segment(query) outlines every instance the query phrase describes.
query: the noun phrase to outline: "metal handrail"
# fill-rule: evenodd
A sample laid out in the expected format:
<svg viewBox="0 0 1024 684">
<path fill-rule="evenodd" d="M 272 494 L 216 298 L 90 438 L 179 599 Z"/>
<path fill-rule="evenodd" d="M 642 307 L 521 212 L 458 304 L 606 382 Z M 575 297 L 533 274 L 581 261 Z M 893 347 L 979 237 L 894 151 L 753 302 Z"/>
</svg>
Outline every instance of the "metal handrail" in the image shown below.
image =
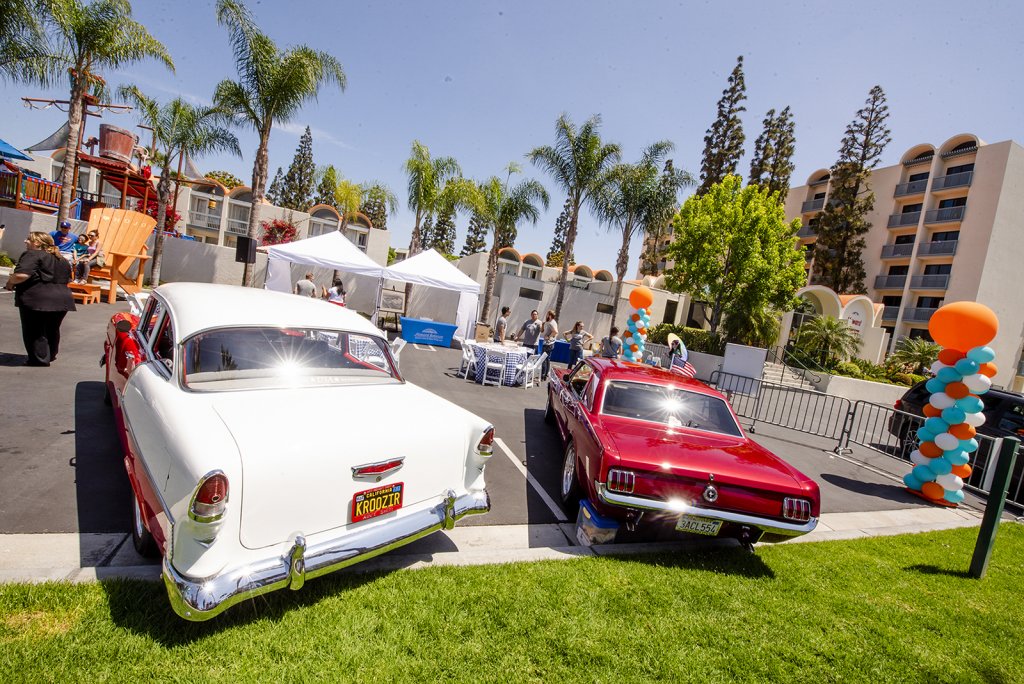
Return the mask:
<svg viewBox="0 0 1024 684">
<path fill-rule="evenodd" d="M 967 171 L 939 177 L 934 179 L 932 188 L 933 192 L 938 190 L 970 186 L 973 178 L 973 171 Z"/>
<path fill-rule="evenodd" d="M 808 364 L 804 362 L 804 367 L 794 366 L 787 362 L 787 356 L 803 361 L 802 359 L 798 359 L 795 348 L 789 349 L 779 346 L 767 350 L 766 360 L 779 365 L 783 366 L 783 374 L 788 370 L 793 376 L 814 384 L 821 381 L 821 377 L 805 366 L 814 365 L 820 372 L 827 372 L 812 361 Z"/>
</svg>

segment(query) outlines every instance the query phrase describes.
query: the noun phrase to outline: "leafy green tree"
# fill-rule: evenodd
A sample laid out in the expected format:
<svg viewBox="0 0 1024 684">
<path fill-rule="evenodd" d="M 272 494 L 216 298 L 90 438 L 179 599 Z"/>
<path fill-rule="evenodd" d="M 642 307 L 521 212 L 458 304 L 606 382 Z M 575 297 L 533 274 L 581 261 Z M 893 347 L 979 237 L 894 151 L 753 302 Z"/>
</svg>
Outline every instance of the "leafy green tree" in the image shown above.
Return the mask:
<svg viewBox="0 0 1024 684">
<path fill-rule="evenodd" d="M 611 316 L 615 324 L 621 293 L 628 266 L 630 244 L 635 234 L 654 222 L 663 220 L 666 210 L 675 206 L 678 190 L 694 183 L 692 177 L 684 171 L 675 171 L 673 180 L 675 192 L 663 193 L 662 178 L 659 166 L 673 146 L 669 141 L 660 141 L 648 146 L 637 164 L 619 163 L 607 173 L 607 179 L 601 190 L 595 197 L 595 210 L 600 219 L 610 230 L 619 232 L 622 240 L 616 263 L 616 279 Z"/>
<path fill-rule="evenodd" d="M 280 206 L 283 187 L 283 170 L 279 166 L 265 195 L 265 199 L 274 206 Z"/>
<path fill-rule="evenodd" d="M 859 110 L 846 130 L 839 153 L 839 161 L 832 167 L 828 198 L 816 228 L 817 240 L 815 244 L 812 282 L 826 285 L 839 294 L 864 293 L 866 273 L 861 253 L 866 245 L 864 237 L 872 225 L 866 218 L 874 207 L 874 194 L 869 185 L 870 174 L 880 161 L 882 153 L 891 139 L 886 123 L 889 114 L 884 91 L 877 84 L 871 90 L 864 107 Z"/>
<path fill-rule="evenodd" d="M 660 210 L 658 214 L 651 217 L 643 231 L 645 237 L 643 252 L 641 256 L 640 271 L 641 275 L 651 275 L 659 272 L 658 263 L 662 258 L 664 237 L 670 234 L 672 221 L 678 209 L 677 197 L 679 189 L 676 181 L 677 173 L 672 159 L 667 159 L 663 168 L 660 185 L 660 191 L 664 201 L 660 203 Z"/>
<path fill-rule="evenodd" d="M 477 210 L 483 222 L 493 227 L 492 245 L 488 255 L 487 274 L 485 282 L 484 297 L 480 320 L 489 320 L 497 271 L 497 260 L 503 234 L 507 235 L 516 224 L 525 221 L 535 224 L 540 216 L 539 206 L 545 209 L 549 206 L 549 196 L 544 187 L 536 180 L 526 179 L 510 187 L 511 176 L 522 171 L 520 166 L 513 162 L 506 166 L 504 180 L 496 176 L 491 177 L 479 185 L 479 205 Z"/>
<path fill-rule="evenodd" d="M 889 357 L 890 361 L 912 368 L 912 372 L 916 374 L 923 374 L 924 369 L 930 367 L 938 358 L 939 353 L 942 349 L 940 345 L 922 338 L 904 338 L 898 342 L 895 351 Z"/>
<path fill-rule="evenodd" d="M 358 211 L 362 201 L 362 190 L 361 186 L 354 182 L 339 176 L 334 191 L 334 199 L 333 204 L 337 209 L 341 217 L 341 222 L 338 229 L 344 231 L 350 221 Z"/>
<path fill-rule="evenodd" d="M 334 83 L 343 91 L 346 85 L 346 76 L 339 61 L 329 54 L 301 45 L 282 50 L 256 25 L 249 10 L 238 0 L 217 0 L 217 19 L 228 31 L 239 77 L 239 81 L 223 80 L 216 88 L 215 103 L 238 117 L 240 121 L 255 131 L 259 138 L 253 169 L 252 187 L 252 203 L 247 234 L 251 238 L 257 238 L 260 222 L 259 218 L 268 175 L 268 145 L 273 124 L 288 121 L 296 115 L 304 103 L 316 97 L 322 85 Z M 243 279 L 245 285 L 252 285 L 253 271 L 252 264 L 245 264 Z"/>
<path fill-rule="evenodd" d="M 53 71 L 60 67 L 52 62 L 55 57 L 51 54 L 43 22 L 45 0 L 0 0 L 0 81 L 22 82 L 46 85 L 52 78 Z"/>
<path fill-rule="evenodd" d="M 433 239 L 430 247 L 446 255 L 452 254 L 455 250 L 456 230 L 455 217 L 456 213 L 454 207 L 446 207 L 438 214 L 434 230 Z"/>
<path fill-rule="evenodd" d="M 221 170 L 216 170 L 205 173 L 205 177 L 209 179 L 215 180 L 229 190 L 242 185 L 244 181 L 229 172 Z"/>
<path fill-rule="evenodd" d="M 429 149 L 421 142 L 414 140 L 409 158 L 404 165 L 408 181 L 408 207 L 414 214 L 414 223 L 409 250 L 409 257 L 414 256 L 424 249 L 421 233 L 424 219 L 434 214 L 437 206 L 438 199 L 448 180 L 461 177 L 461 169 L 455 159 L 451 157 L 432 158 Z"/>
<path fill-rule="evenodd" d="M 555 308 L 556 318 L 560 316 L 568 279 L 568 267 L 574 252 L 580 208 L 585 204 L 592 206 L 593 199 L 605 179 L 605 172 L 621 159 L 621 147 L 617 144 L 606 144 L 602 142 L 599 132 L 601 120 L 599 115 L 593 116 L 577 128 L 567 114 L 562 114 L 555 123 L 555 145 L 536 147 L 526 155 L 531 161 L 549 174 L 570 200 L 571 211 L 564 241 L 564 252 L 571 256 L 563 262 L 558 284 L 558 291 Z"/>
<path fill-rule="evenodd" d="M 338 184 L 338 178 L 336 170 L 332 165 L 329 165 L 320 172 L 316 190 L 313 201 L 313 205 L 324 204 L 336 208 L 335 191 Z"/>
<path fill-rule="evenodd" d="M 487 244 L 487 235 L 491 231 L 491 227 L 484 221 L 478 212 L 473 212 L 470 221 L 465 243 L 460 254 L 463 257 L 485 251 Z"/>
<path fill-rule="evenodd" d="M 848 360 L 856 354 L 862 343 L 860 335 L 845 321 L 829 316 L 818 316 L 806 322 L 798 330 L 794 344 L 801 350 L 817 357 L 824 367 L 833 367 L 836 363 Z"/>
<path fill-rule="evenodd" d="M 709 303 L 703 314 L 713 333 L 717 333 L 724 314 L 732 302 L 741 302 L 751 311 L 769 307 L 781 310 L 789 310 L 796 291 L 805 284 L 803 253 L 797 249 L 796 235 L 800 224 L 799 219 L 786 223 L 784 208 L 778 198 L 754 186 L 743 187 L 739 176 L 728 176 L 723 182 L 715 185 L 704 195 L 692 195 L 683 205 L 673 222 L 674 242 L 666 249 L 666 255 L 676 263 L 666 273 L 667 286 L 675 292 L 688 292 L 695 300 Z"/>
<path fill-rule="evenodd" d="M 374 228 L 387 231 L 387 222 L 389 214 L 397 212 L 399 207 L 398 199 L 395 193 L 386 185 L 378 181 L 371 181 L 362 185 L 362 200 L 359 211 L 369 218 Z"/>
<path fill-rule="evenodd" d="M 705 134 L 701 173 L 701 183 L 696 192 L 702 194 L 708 192 L 712 186 L 723 181 L 727 176 L 736 174 L 739 160 L 742 156 L 745 138 L 739 114 L 747 110 L 741 103 L 746 99 L 743 66 L 743 56 L 738 56 L 737 63 L 727 81 L 727 87 L 717 105 L 717 117 Z"/>
<path fill-rule="evenodd" d="M 434 244 L 434 216 L 431 214 L 426 217 L 423 221 L 420 238 L 421 242 L 420 246 L 422 251 L 432 249 Z"/>
<path fill-rule="evenodd" d="M 556 219 L 551 246 L 546 256 L 546 265 L 551 266 L 560 266 L 565 252 L 565 243 L 569 222 L 571 217 L 572 205 L 571 199 L 567 199 L 560 214 Z M 553 255 L 557 255 L 558 263 L 552 263 Z"/>
<path fill-rule="evenodd" d="M 78 0 L 45 0 L 35 3 L 33 11 L 41 13 L 47 26 L 46 43 L 26 48 L 33 61 L 16 60 L 2 69 L 46 85 L 59 86 L 71 81 L 68 111 L 68 142 L 61 179 L 62 187 L 57 221 L 67 218 L 74 189 L 74 177 L 86 95 L 105 95 L 105 81 L 101 74 L 103 70 L 120 68 L 147 58 L 156 58 L 173 71 L 174 65 L 164 45 L 154 38 L 143 25 L 132 18 L 132 9 L 128 0 L 98 0 L 85 4 Z M 0 23 L 6 26 L 11 19 L 4 15 Z M 19 30 L 8 26 L 3 31 Z"/>
<path fill-rule="evenodd" d="M 775 346 L 781 333 L 780 323 L 782 312 L 769 306 L 759 305 L 755 302 L 747 303 L 742 298 L 733 305 L 726 308 L 726 314 L 723 318 L 722 333 L 726 340 L 732 342 L 749 346 L 768 348 Z"/>
<path fill-rule="evenodd" d="M 767 188 L 771 192 L 777 192 L 781 198 L 785 198 L 789 190 L 791 176 L 795 166 L 791 160 L 795 151 L 795 126 L 790 109 L 787 105 L 777 116 L 773 108 L 768 111 L 764 120 L 762 134 L 756 139 L 747 183 Z"/>
<path fill-rule="evenodd" d="M 298 211 L 306 212 L 311 207 L 317 176 L 317 172 L 313 158 L 312 138 L 311 129 L 307 126 L 299 141 L 294 157 L 283 178 L 280 201 L 280 206 Z"/>
<path fill-rule="evenodd" d="M 172 200 L 171 184 L 173 164 L 187 158 L 195 159 L 209 152 L 229 152 L 241 157 L 241 152 L 237 138 L 227 127 L 228 117 L 225 112 L 217 108 L 197 107 L 178 97 L 163 105 L 145 95 L 136 86 L 127 86 L 118 90 L 121 97 L 133 103 L 139 113 L 141 121 L 152 129 L 152 137 L 162 162 L 157 190 L 156 226 L 165 227 L 168 207 Z M 151 282 L 160 283 L 164 233 L 162 229 L 156 231 L 152 256 Z"/>
</svg>

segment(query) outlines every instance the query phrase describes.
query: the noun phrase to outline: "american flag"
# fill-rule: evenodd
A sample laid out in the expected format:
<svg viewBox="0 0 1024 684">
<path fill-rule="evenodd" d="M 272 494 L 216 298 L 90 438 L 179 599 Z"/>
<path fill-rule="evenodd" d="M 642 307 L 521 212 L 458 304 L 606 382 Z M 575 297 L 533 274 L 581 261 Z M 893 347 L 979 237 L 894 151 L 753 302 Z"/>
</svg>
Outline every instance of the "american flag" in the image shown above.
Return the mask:
<svg viewBox="0 0 1024 684">
<path fill-rule="evenodd" d="M 681 375 L 687 378 L 694 378 L 696 374 L 696 370 L 693 365 L 678 355 L 672 355 L 671 360 L 670 371 Z"/>
</svg>

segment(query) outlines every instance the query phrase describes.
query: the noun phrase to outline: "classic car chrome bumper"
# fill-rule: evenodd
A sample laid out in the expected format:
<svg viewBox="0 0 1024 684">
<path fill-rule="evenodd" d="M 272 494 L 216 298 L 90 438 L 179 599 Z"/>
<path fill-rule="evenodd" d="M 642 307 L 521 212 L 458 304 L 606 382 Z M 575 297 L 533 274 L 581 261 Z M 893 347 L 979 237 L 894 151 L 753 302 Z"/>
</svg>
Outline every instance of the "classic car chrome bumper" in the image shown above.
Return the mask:
<svg viewBox="0 0 1024 684">
<path fill-rule="evenodd" d="M 812 518 L 806 523 L 790 523 L 763 517 L 716 509 L 710 509 L 683 502 L 679 503 L 615 493 L 608 490 L 605 484 L 597 483 L 598 496 L 603 503 L 614 506 L 679 515 L 684 514 L 710 518 L 758 528 L 767 534 L 774 534 L 794 537 L 811 532 L 816 526 L 819 518 Z"/>
<path fill-rule="evenodd" d="M 468 514 L 486 513 L 491 507 L 486 489 L 456 497 L 455 492 L 449 491 L 442 502 L 432 508 L 393 521 L 382 526 L 354 532 L 307 548 L 305 538 L 298 535 L 287 553 L 203 579 L 191 579 L 179 574 L 165 557 L 163 564 L 163 576 L 173 610 L 180 616 L 191 621 L 207 621 L 235 604 L 281 588 L 300 589 L 306 579 L 317 577 L 387 552 L 439 530 L 452 528 L 457 520 Z"/>
</svg>

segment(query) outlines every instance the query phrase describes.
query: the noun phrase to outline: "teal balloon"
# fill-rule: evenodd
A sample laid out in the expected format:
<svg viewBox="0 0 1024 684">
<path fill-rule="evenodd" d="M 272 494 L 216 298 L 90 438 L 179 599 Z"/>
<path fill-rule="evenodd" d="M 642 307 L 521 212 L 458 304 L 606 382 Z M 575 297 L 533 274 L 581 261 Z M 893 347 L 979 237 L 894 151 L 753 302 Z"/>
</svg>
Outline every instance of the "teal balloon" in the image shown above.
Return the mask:
<svg viewBox="0 0 1024 684">
<path fill-rule="evenodd" d="M 927 467 L 933 472 L 935 477 L 944 475 L 949 473 L 952 471 L 953 465 L 943 457 L 932 459 L 932 460 Z"/>
<path fill-rule="evenodd" d="M 941 419 L 952 425 L 957 425 L 963 423 L 966 417 L 966 412 L 962 409 L 954 405 L 943 410 L 941 414 Z"/>
<path fill-rule="evenodd" d="M 909 472 L 903 477 L 903 481 L 907 488 L 914 490 L 920 490 L 923 484 L 913 473 L 914 472 Z"/>
<path fill-rule="evenodd" d="M 938 417 L 929 417 L 924 424 L 924 428 L 937 435 L 948 431 L 950 424 Z"/>
<path fill-rule="evenodd" d="M 916 435 L 920 442 L 924 442 L 933 441 L 937 433 L 932 432 L 932 431 L 922 427 L 922 428 L 917 431 Z"/>
<path fill-rule="evenodd" d="M 943 452 L 942 458 L 949 461 L 952 465 L 957 466 L 964 465 L 968 463 L 970 459 L 969 454 L 964 450 L 960 448 Z"/>
<path fill-rule="evenodd" d="M 964 358 L 957 361 L 954 366 L 955 370 L 965 376 L 974 374 L 978 372 L 979 363 L 969 358 Z"/>
<path fill-rule="evenodd" d="M 947 502 L 957 504 L 963 501 L 965 495 L 962 490 L 951 491 L 953 490 L 945 490 L 944 497 L 943 497 Z"/>
<path fill-rule="evenodd" d="M 646 310 L 643 308 L 637 308 L 636 313 L 641 317 L 645 316 Z"/>
<path fill-rule="evenodd" d="M 944 382 L 940 380 L 936 377 L 929 379 L 926 383 L 926 388 L 929 392 L 933 394 L 943 392 L 945 388 L 948 383 Z"/>
<path fill-rule="evenodd" d="M 978 450 L 979 444 L 976 439 L 973 438 L 968 440 L 960 440 L 960 448 L 968 453 L 972 453 Z"/>
<path fill-rule="evenodd" d="M 986 346 L 980 346 L 972 349 L 967 352 L 966 357 L 974 361 L 979 364 L 988 363 L 994 360 L 996 355 L 994 350 L 990 347 Z"/>
<path fill-rule="evenodd" d="M 910 474 L 912 475 L 923 484 L 925 482 L 933 481 L 937 475 L 926 465 L 918 465 L 913 468 Z"/>
<path fill-rule="evenodd" d="M 936 376 L 937 379 L 945 383 L 960 382 L 963 376 L 953 367 L 947 367 L 939 370 Z"/>
<path fill-rule="evenodd" d="M 981 413 L 985 405 L 979 397 L 970 395 L 960 399 L 955 402 L 955 405 L 963 410 L 967 413 Z"/>
</svg>

